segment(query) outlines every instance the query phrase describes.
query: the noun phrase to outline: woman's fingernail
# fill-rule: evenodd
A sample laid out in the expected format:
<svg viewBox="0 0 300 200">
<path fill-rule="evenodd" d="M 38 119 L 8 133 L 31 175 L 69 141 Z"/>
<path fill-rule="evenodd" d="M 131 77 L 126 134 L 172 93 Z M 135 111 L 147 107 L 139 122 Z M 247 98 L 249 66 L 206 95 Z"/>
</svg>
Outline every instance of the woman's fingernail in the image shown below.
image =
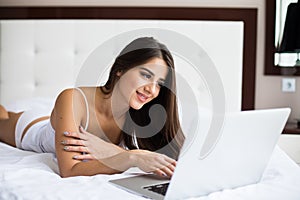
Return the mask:
<svg viewBox="0 0 300 200">
<path fill-rule="evenodd" d="M 66 141 L 62 140 L 64 141 L 61 141 L 61 144 L 65 145 L 66 143 L 67 145 Z"/>
<path fill-rule="evenodd" d="M 62 134 L 66 135 L 69 135 L 69 132 L 65 132 Z"/>
<path fill-rule="evenodd" d="M 64 150 L 69 150 L 69 147 L 68 146 L 64 146 Z"/>
<path fill-rule="evenodd" d="M 77 159 L 78 157 L 76 154 L 74 157 L 73 155 L 73 159 Z"/>
</svg>

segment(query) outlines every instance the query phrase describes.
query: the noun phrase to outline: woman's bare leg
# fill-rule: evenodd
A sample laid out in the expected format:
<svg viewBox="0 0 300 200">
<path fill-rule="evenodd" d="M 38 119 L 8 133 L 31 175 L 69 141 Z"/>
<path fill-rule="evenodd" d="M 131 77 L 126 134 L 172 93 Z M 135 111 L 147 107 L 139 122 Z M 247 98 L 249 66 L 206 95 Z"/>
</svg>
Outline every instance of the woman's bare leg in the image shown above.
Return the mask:
<svg viewBox="0 0 300 200">
<path fill-rule="evenodd" d="M 22 113 L 23 112 L 18 113 L 8 112 L 7 111 L 4 107 L 0 105 L 0 141 L 15 147 L 16 146 L 15 141 L 15 128 L 17 121 L 21 115 Z"/>
<path fill-rule="evenodd" d="M 4 119 L 8 119 L 9 117 L 7 110 L 1 105 L 0 106 L 0 120 Z"/>
</svg>

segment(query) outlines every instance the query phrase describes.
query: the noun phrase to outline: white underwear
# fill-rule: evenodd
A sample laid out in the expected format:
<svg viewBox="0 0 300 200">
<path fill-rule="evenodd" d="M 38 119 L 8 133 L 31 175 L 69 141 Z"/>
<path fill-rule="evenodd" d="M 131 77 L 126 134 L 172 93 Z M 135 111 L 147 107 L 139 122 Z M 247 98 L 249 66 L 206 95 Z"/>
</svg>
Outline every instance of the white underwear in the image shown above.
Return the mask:
<svg viewBox="0 0 300 200">
<path fill-rule="evenodd" d="M 41 153 L 42 152 L 50 152 L 55 153 L 55 135 L 49 119 L 40 121 L 36 123 L 29 128 L 21 141 L 21 138 L 25 128 L 33 121 L 38 118 L 50 115 L 50 110 L 44 108 L 38 107 L 40 108 L 36 108 L 29 110 L 25 111 L 20 117 L 17 122 L 15 132 L 15 138 L 16 146 L 21 149 L 26 150 L 33 151 Z"/>
<path fill-rule="evenodd" d="M 22 140 L 21 145 L 22 149 L 26 150 L 33 151 L 40 153 L 54 153 L 55 155 L 55 132 L 51 125 L 50 120 L 51 119 L 47 119 L 34 124 L 34 125 L 29 128 Z"/>
<path fill-rule="evenodd" d="M 21 138 L 25 128 L 33 121 L 39 118 L 46 116 L 50 116 L 52 109 L 53 108 L 43 105 L 40 106 L 35 106 L 28 110 L 23 113 L 18 120 L 16 125 L 15 134 L 15 140 L 17 148 L 25 150 L 33 151 L 41 153 L 42 152 L 48 152 L 55 153 L 55 131 L 51 125 L 50 119 L 40 121 L 31 126 L 27 131 L 23 138 Z M 75 88 L 83 95 L 85 103 L 87 115 L 87 119 L 86 124 L 84 129 L 87 130 L 88 125 L 89 121 L 89 114 L 88 103 L 85 95 L 80 88 Z"/>
</svg>

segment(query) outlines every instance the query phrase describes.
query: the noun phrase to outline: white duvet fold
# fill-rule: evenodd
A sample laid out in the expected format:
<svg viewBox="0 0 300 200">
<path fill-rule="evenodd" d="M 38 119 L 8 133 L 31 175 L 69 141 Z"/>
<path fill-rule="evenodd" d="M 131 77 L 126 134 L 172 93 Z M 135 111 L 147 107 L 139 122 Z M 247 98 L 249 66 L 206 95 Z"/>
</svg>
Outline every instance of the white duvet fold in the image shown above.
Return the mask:
<svg viewBox="0 0 300 200">
<path fill-rule="evenodd" d="M 69 199 L 96 199 L 143 199 L 143 197 L 138 196 L 116 187 L 108 182 L 108 180 L 127 176 L 134 174 L 133 170 L 122 173 L 124 174 L 108 175 L 82 176 L 67 178 L 61 178 L 58 174 L 58 169 L 55 156 L 49 153 L 37 153 L 24 151 L 14 148 L 0 142 L 0 199 L 42 200 Z M 281 149 L 277 147 L 274 152 L 260 183 L 233 189 L 216 192 L 204 197 L 198 197 L 193 199 L 206 200 L 261 200 L 277 199 L 300 200 L 300 169 Z"/>
</svg>

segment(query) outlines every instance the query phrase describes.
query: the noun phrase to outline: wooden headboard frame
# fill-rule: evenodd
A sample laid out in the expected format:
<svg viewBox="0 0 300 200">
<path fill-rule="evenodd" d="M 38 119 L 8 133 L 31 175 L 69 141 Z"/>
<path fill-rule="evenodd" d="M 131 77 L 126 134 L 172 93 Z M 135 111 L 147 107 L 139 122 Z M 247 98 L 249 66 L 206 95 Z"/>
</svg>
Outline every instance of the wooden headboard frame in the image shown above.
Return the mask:
<svg viewBox="0 0 300 200">
<path fill-rule="evenodd" d="M 193 8 L 183 7 L 179 8 L 163 7 L 0 7 L 0 19 L 141 19 L 164 20 L 199 20 L 222 21 L 244 21 L 243 62 L 242 94 L 242 110 L 250 110 L 254 109 L 255 91 L 256 58 L 257 13 L 257 9 L 253 8 Z"/>
</svg>

